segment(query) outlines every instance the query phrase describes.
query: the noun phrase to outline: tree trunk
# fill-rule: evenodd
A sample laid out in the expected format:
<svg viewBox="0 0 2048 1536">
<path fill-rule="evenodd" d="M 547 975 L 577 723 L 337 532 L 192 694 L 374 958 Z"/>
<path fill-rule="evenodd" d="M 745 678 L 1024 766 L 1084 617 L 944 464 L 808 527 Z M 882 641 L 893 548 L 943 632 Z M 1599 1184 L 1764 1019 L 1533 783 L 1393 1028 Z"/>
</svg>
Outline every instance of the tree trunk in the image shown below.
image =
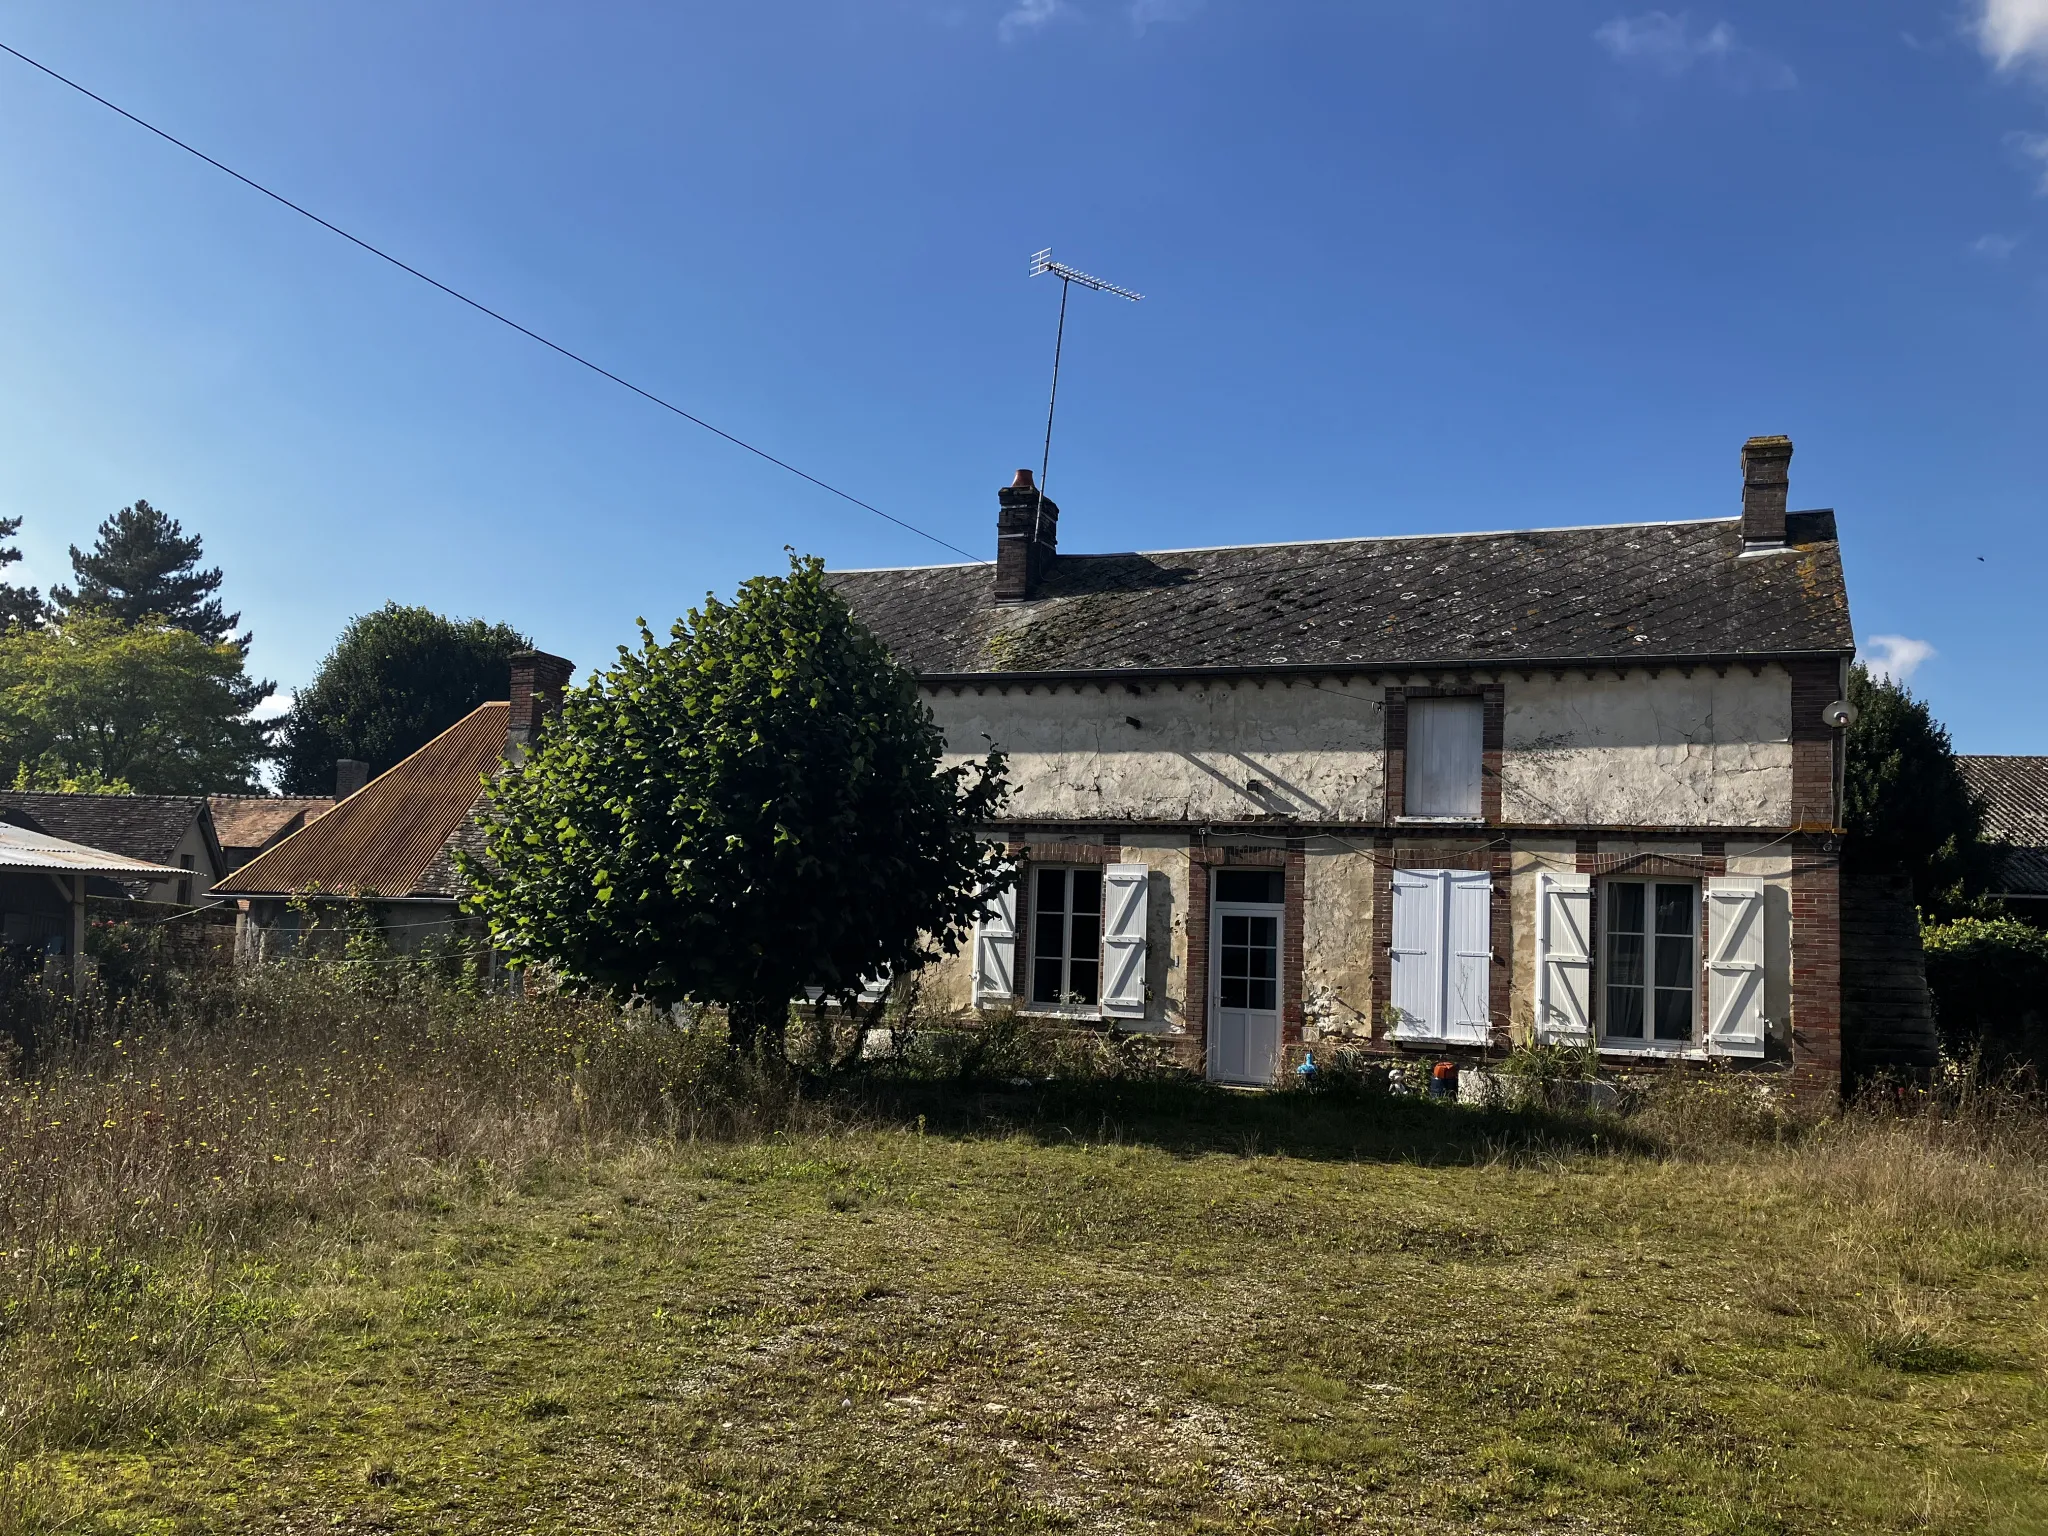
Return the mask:
<svg viewBox="0 0 2048 1536">
<path fill-rule="evenodd" d="M 759 1059 L 765 1063 L 780 1065 L 786 1056 L 787 999 L 753 998 L 732 1001 L 727 1008 L 730 1046 L 734 1054 L 743 1059 Z"/>
</svg>

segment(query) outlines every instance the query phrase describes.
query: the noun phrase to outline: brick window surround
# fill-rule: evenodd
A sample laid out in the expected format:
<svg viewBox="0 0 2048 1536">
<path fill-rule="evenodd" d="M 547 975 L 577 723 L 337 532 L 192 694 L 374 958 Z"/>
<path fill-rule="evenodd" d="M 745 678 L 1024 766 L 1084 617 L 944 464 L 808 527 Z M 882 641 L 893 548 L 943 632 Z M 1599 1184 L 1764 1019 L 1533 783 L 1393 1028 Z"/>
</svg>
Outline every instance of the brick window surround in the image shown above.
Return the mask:
<svg viewBox="0 0 2048 1536">
<path fill-rule="evenodd" d="M 1482 704 L 1481 823 L 1495 826 L 1501 822 L 1501 772 L 1504 735 L 1504 688 L 1498 684 L 1461 687 L 1388 688 L 1385 699 L 1385 792 L 1384 821 L 1390 825 L 1403 819 L 1407 800 L 1408 700 L 1434 698 L 1480 698 Z"/>
</svg>

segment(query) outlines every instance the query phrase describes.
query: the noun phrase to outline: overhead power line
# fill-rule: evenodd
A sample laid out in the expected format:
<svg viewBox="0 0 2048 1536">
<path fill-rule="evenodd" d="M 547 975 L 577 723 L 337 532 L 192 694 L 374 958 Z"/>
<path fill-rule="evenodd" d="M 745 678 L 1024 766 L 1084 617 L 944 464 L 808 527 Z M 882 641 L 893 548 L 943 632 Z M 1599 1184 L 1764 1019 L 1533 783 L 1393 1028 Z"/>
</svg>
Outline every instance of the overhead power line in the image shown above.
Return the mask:
<svg viewBox="0 0 2048 1536">
<path fill-rule="evenodd" d="M 807 482 L 912 533 L 979 564 L 989 563 L 956 545 L 883 510 L 815 476 L 613 372 L 426 273 L 304 207 L 7 44 L 0 42 L 1 50 L 323 228 L 471 308 L 631 392 Z"/>
</svg>

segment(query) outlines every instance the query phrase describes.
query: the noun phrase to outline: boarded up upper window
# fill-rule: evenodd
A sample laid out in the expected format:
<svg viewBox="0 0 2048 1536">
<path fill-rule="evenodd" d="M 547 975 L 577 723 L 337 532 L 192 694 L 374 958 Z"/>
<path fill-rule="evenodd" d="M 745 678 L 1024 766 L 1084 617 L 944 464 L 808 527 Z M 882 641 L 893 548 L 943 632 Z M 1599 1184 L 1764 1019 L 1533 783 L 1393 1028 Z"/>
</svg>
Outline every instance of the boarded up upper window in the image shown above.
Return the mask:
<svg viewBox="0 0 2048 1536">
<path fill-rule="evenodd" d="M 1481 776 L 1483 749 L 1483 705 L 1479 698 L 1427 698 L 1409 700 L 1406 765 L 1405 814 L 1419 817 L 1478 818 L 1482 815 Z"/>
</svg>

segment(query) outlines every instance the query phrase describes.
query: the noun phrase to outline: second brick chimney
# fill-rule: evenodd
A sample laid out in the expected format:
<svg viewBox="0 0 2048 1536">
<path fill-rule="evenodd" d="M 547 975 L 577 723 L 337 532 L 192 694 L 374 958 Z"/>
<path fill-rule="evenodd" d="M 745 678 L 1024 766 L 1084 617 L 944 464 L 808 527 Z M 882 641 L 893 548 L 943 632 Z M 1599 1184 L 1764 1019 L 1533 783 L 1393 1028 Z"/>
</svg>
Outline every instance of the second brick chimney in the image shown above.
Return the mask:
<svg viewBox="0 0 2048 1536">
<path fill-rule="evenodd" d="M 1741 528 L 1744 551 L 1779 548 L 1785 544 L 1789 480 L 1789 465 L 1793 452 L 1792 440 L 1786 436 L 1751 437 L 1744 445 L 1741 454 L 1744 480 Z"/>
<path fill-rule="evenodd" d="M 1036 596 L 1044 575 L 1056 557 L 1058 512 L 1057 504 L 1043 497 L 1029 469 L 1019 469 L 1012 484 L 999 490 L 998 537 L 995 594 L 997 602 L 1024 601 Z"/>
<path fill-rule="evenodd" d="M 516 762 L 536 741 L 546 720 L 560 711 L 562 693 L 573 677 L 573 664 L 565 658 L 538 651 L 525 651 L 512 654 L 507 757 Z"/>
</svg>

